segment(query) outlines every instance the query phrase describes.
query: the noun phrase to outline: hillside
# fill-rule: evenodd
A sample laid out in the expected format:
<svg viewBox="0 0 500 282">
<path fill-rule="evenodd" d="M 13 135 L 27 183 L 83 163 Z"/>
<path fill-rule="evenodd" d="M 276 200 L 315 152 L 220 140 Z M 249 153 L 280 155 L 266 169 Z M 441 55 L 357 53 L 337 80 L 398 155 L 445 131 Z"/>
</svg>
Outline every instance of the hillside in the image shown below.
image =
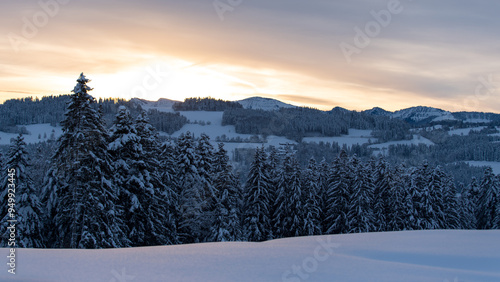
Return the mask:
<svg viewBox="0 0 500 282">
<path fill-rule="evenodd" d="M 18 270 L 15 276 L 3 270 L 0 275 L 2 281 L 89 281 L 204 281 L 261 281 L 395 281 L 450 281 L 486 282 L 500 280 L 500 231 L 423 231 L 372 233 L 291 238 L 274 240 L 262 243 L 234 242 L 101 250 L 16 249 Z M 7 249 L 1 249 L 1 254 L 4 258 L 8 253 Z"/>
</svg>

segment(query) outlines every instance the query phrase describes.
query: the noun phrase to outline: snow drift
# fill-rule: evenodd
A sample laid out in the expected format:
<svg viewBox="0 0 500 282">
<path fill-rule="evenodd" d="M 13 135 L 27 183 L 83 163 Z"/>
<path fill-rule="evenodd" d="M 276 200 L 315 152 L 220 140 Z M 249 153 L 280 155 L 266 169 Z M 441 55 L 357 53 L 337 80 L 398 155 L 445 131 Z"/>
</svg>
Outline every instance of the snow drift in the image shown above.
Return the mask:
<svg viewBox="0 0 500 282">
<path fill-rule="evenodd" d="M 108 282 L 137 281 L 401 281 L 500 281 L 500 230 L 470 231 L 418 231 L 333 235 L 280 239 L 261 243 L 243 242 L 211 243 L 169 246 L 97 250 L 16 249 L 16 275 L 8 274 L 6 264 L 0 275 L 0 281 L 104 281 Z M 8 255 L 8 249 L 0 249 L 4 258 Z"/>
</svg>

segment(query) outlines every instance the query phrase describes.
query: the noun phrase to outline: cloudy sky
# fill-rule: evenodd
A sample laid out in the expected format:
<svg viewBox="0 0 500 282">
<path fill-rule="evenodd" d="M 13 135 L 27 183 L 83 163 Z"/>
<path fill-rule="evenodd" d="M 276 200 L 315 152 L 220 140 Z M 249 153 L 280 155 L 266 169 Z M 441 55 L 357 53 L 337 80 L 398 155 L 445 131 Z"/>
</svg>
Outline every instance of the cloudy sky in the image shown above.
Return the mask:
<svg viewBox="0 0 500 282">
<path fill-rule="evenodd" d="M 188 97 L 205 96 L 233 100 L 254 96 L 271 97 L 297 105 L 304 105 L 325 109 L 340 106 L 350 109 L 363 110 L 376 106 L 392 110 L 418 105 L 434 106 L 453 111 L 467 110 L 500 112 L 500 30 L 500 1 L 430 0 L 360 0 L 348 1 L 326 0 L 126 0 L 99 1 L 53 0 L 25 1 L 2 1 L 0 12 L 0 102 L 10 98 L 70 93 L 79 74 L 83 72 L 91 79 L 92 95 L 100 97 L 138 97 L 155 100 L 161 97 L 178 100 Z"/>
</svg>

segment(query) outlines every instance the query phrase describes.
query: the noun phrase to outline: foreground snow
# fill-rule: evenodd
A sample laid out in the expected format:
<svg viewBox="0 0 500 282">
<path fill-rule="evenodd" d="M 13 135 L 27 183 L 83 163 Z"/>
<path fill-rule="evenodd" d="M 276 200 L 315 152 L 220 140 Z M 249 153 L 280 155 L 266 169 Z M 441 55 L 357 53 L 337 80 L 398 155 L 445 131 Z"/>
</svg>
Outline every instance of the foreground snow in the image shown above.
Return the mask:
<svg viewBox="0 0 500 282">
<path fill-rule="evenodd" d="M 500 281 L 500 230 L 494 231 L 415 231 L 322 236 L 282 239 L 259 243 L 238 242 L 222 243 L 211 243 L 187 245 L 103 250 L 66 250 L 16 249 L 16 275 L 8 274 L 6 264 L 0 274 L 0 281 L 438 281 Z M 8 255 L 8 249 L 0 249 L 4 258 Z"/>
</svg>

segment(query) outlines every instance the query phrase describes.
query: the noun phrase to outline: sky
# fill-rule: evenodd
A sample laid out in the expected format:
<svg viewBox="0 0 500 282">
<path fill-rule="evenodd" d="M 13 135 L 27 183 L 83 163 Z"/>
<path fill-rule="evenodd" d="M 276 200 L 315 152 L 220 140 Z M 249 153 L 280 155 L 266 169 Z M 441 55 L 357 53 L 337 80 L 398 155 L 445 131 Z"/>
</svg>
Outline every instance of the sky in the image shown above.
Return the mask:
<svg viewBox="0 0 500 282">
<path fill-rule="evenodd" d="M 122 0 L 102 1 L 50 0 L 1 1 L 0 7 L 0 102 L 13 98 L 63 94 L 71 92 L 81 71 L 91 80 L 92 96 L 109 97 L 182 100 L 189 97 L 211 97 L 229 100 L 236 100 L 257 96 L 273 98 L 296 105 L 313 107 L 325 110 L 338 106 L 353 110 L 364 110 L 377 106 L 391 111 L 418 105 L 438 107 L 450 111 L 500 111 L 500 30 L 500 1 L 430 0 L 357 0 L 349 1 L 327 0 Z"/>
</svg>

